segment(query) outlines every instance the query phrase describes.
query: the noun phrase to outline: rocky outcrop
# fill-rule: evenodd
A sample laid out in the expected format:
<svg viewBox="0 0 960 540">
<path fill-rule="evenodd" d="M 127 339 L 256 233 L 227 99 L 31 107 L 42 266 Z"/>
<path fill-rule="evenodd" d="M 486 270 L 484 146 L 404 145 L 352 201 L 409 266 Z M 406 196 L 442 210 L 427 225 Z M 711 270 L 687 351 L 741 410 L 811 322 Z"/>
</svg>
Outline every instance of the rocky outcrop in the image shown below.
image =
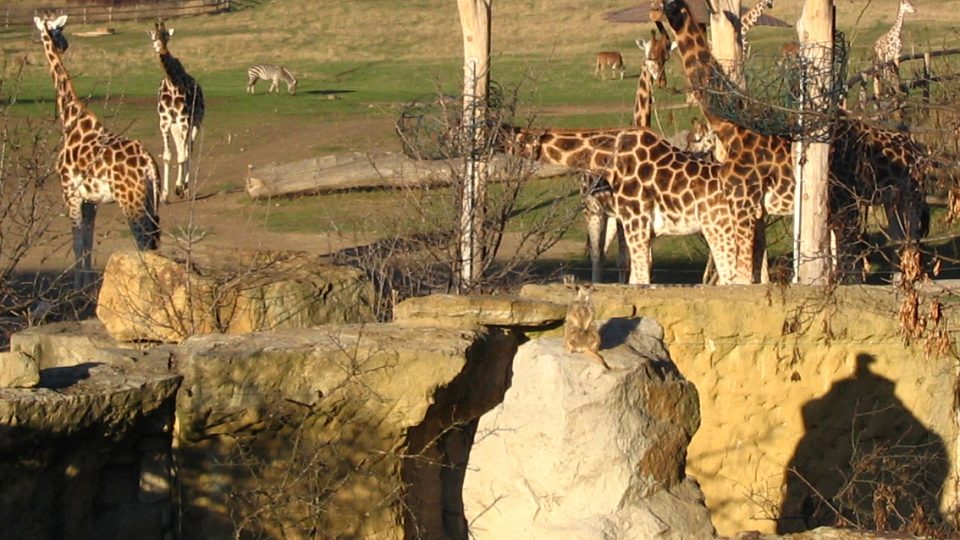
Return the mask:
<svg viewBox="0 0 960 540">
<path fill-rule="evenodd" d="M 0 352 L 0 388 L 28 388 L 36 386 L 40 382 L 39 368 L 36 359 L 24 352 L 18 351 L 12 351 L 8 352 Z"/>
<path fill-rule="evenodd" d="M 873 481 L 851 485 L 848 480 L 877 465 L 897 477 L 914 470 L 919 483 L 906 489 L 901 481 L 887 482 L 897 491 L 898 509 L 888 517 L 892 528 L 900 526 L 895 515 L 910 516 L 915 502 L 923 507 L 926 519 L 936 524 L 952 513 L 958 499 L 956 407 L 943 402 L 943 396 L 954 395 L 958 377 L 955 357 L 926 352 L 924 338 L 906 344 L 899 326 L 900 298 L 892 287 L 865 286 L 832 288 L 792 286 L 787 288 L 757 286 L 639 288 L 600 284 L 591 295 L 599 313 L 626 309 L 659 322 L 665 330 L 664 340 L 680 372 L 697 387 L 702 425 L 688 448 L 687 473 L 699 480 L 716 528 L 722 536 L 755 529 L 762 533 L 789 532 L 838 521 L 820 500 L 846 493 L 845 511 L 861 516 L 858 522 L 872 526 Z M 527 285 L 520 295 L 533 301 L 569 302 L 573 293 L 564 286 Z M 931 314 L 931 306 L 925 298 L 919 313 Z M 851 509 L 851 499 L 861 506 Z"/>
<path fill-rule="evenodd" d="M 179 462 L 185 538 L 232 537 L 236 531 L 259 532 L 274 536 L 297 537 L 321 529 L 325 536 L 373 539 L 445 538 L 459 523 L 446 523 L 443 510 L 461 507 L 459 487 L 465 456 L 462 427 L 498 403 L 508 382 L 509 364 L 516 349 L 516 339 L 507 332 L 413 327 L 395 324 L 331 326 L 235 336 L 213 335 L 191 337 L 179 346 L 174 366 L 185 378 L 177 402 Z"/>
<path fill-rule="evenodd" d="M 103 324 L 97 318 L 80 321 L 65 321 L 32 327 L 11 335 L 11 351 L 24 354 L 36 362 L 40 370 L 91 363 L 116 365 L 128 368 L 143 364 L 166 365 L 171 353 L 171 346 L 167 345 L 143 347 L 135 343 L 118 342 L 107 333 Z"/>
<path fill-rule="evenodd" d="M 603 356 L 612 369 L 608 371 L 581 355 L 566 353 L 561 338 L 541 338 L 522 344 L 514 360 L 512 383 L 501 404 L 480 418 L 464 485 L 465 514 L 472 538 L 483 538 L 676 539 L 713 538 L 713 528 L 698 488 L 684 473 L 686 447 L 700 423 L 696 389 L 678 373 L 661 342 L 663 330 L 651 319 L 622 319 L 610 321 L 601 328 Z"/>
<path fill-rule="evenodd" d="M 511 327 L 517 329 L 533 329 L 554 326 L 563 321 L 569 302 L 568 298 L 558 301 L 544 301 L 505 295 L 492 296 L 486 295 L 437 295 L 410 298 L 398 304 L 394 309 L 394 320 L 402 323 L 463 327 L 479 325 Z M 624 317 L 632 315 L 634 311 L 630 308 L 603 311 L 602 318 Z"/>
<path fill-rule="evenodd" d="M 198 248 L 188 253 L 171 248 L 161 253 L 126 251 L 115 252 L 107 263 L 98 301 L 97 314 L 111 336 L 120 341 L 146 341 L 179 342 L 191 335 L 209 333 L 239 333 L 290 328 L 302 328 L 331 323 L 369 322 L 375 320 L 372 289 L 359 270 L 325 264 L 319 258 L 301 253 L 227 250 L 209 251 Z"/>
<path fill-rule="evenodd" d="M 172 427 L 173 398 L 181 378 L 165 372 L 165 365 L 133 369 L 93 362 L 71 367 L 49 368 L 41 371 L 40 388 L 0 390 L 0 538 L 40 540 L 68 538 L 100 538 L 162 540 L 174 531 L 169 455 Z"/>
</svg>

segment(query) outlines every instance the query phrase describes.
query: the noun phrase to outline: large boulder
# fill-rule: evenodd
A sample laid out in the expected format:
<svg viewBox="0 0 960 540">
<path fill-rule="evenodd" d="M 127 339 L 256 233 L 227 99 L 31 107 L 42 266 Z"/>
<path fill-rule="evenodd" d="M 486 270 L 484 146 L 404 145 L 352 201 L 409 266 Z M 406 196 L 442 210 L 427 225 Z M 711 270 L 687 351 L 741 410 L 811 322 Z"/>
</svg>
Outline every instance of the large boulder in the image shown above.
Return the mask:
<svg viewBox="0 0 960 540">
<path fill-rule="evenodd" d="M 113 254 L 107 263 L 97 305 L 97 314 L 111 336 L 120 341 L 146 341 L 179 342 L 191 335 L 210 333 L 240 333 L 288 328 L 302 328 L 331 323 L 369 322 L 375 320 L 373 289 L 358 269 L 326 265 L 319 258 L 302 253 L 230 250 L 204 250 L 198 248 L 188 252 L 169 249 L 161 253 L 132 251 L 120 251 Z"/>
<path fill-rule="evenodd" d="M 185 380 L 177 400 L 179 477 L 183 498 L 182 525 L 184 539 L 230 538 L 249 534 L 291 538 L 311 537 L 322 530 L 322 536 L 367 539 L 450 538 L 459 524 L 446 518 L 462 509 L 459 486 L 466 457 L 464 427 L 499 402 L 507 385 L 510 362 L 516 349 L 516 339 L 510 332 L 413 327 L 398 324 L 328 325 L 313 329 L 275 331 L 238 336 L 208 335 L 191 337 L 179 346 L 174 364 Z"/>
<path fill-rule="evenodd" d="M 697 485 L 684 476 L 686 448 L 700 421 L 697 390 L 679 374 L 662 344 L 663 329 L 651 319 L 616 319 L 602 326 L 602 354 L 612 369 L 608 371 L 583 355 L 566 353 L 562 338 L 546 337 L 523 343 L 514 359 L 512 382 L 502 403 L 481 418 L 469 460 L 464 487 L 465 516 L 473 538 L 665 539 L 713 538 L 714 531 Z"/>
</svg>

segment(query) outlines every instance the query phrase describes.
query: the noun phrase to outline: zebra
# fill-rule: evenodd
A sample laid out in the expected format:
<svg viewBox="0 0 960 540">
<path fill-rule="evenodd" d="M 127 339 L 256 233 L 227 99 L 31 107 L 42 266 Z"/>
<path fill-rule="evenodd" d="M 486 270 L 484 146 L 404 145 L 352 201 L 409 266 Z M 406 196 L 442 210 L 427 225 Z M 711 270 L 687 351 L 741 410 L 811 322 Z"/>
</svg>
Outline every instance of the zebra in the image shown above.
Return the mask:
<svg viewBox="0 0 960 540">
<path fill-rule="evenodd" d="M 248 74 L 247 93 L 255 93 L 254 85 L 261 79 L 272 81 L 267 93 L 275 91 L 279 93 L 279 81 L 282 80 L 286 83 L 288 90 L 291 95 L 295 95 L 296 91 L 297 81 L 296 77 L 287 68 L 277 65 L 264 64 L 260 64 L 249 67 Z"/>
</svg>

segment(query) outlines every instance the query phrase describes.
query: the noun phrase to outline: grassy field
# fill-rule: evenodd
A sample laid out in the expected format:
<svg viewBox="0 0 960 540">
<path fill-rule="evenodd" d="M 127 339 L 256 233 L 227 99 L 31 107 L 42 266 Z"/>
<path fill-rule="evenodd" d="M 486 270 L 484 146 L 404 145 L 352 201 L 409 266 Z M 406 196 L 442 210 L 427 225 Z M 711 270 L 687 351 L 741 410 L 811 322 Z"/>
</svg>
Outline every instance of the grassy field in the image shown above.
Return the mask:
<svg viewBox="0 0 960 540">
<path fill-rule="evenodd" d="M 392 126 L 403 104 L 420 96 L 459 92 L 462 58 L 459 19 L 455 3 L 441 0 L 331 0 L 313 3 L 296 0 L 245 1 L 235 13 L 172 20 L 167 25 L 176 29 L 169 49 L 202 85 L 207 102 L 207 115 L 198 156 L 201 191 L 226 193 L 241 188 L 246 167 L 344 151 L 399 150 Z M 649 35 L 651 24 L 614 24 L 603 21 L 603 13 L 630 5 L 607 0 L 521 0 L 494 3 L 492 77 L 506 88 L 520 86 L 524 99 L 521 113 L 547 126 L 622 126 L 630 123 L 640 55 L 632 40 Z M 65 61 L 79 93 L 112 129 L 142 139 L 158 157 L 162 148 L 156 127 L 155 94 L 162 72 L 147 35 L 150 23 L 115 23 L 115 35 L 87 39 L 73 35 L 102 25 L 68 25 L 71 46 Z M 390 210 L 390 194 L 369 192 L 259 203 L 244 201 L 235 211 L 249 212 L 250 221 L 274 232 L 325 233 L 356 217 Z M 9 105 L 5 119 L 54 122 L 53 90 L 39 44 L 32 41 L 32 25 L 0 29 L 4 79 L 10 81 L 20 59 L 27 62 L 16 91 L 7 83 L 0 95 Z M 893 21 L 898 0 L 837 0 L 838 25 L 852 42 L 851 73 L 868 65 L 871 44 Z M 960 0 L 918 5 L 918 13 L 908 16 L 904 32 L 905 49 L 960 46 Z M 682 105 L 684 80 L 675 58 L 668 66 L 669 88 L 657 91 L 658 115 L 654 125 L 668 136 L 687 127 L 697 111 Z M 246 67 L 256 63 L 279 63 L 290 67 L 300 79 L 298 96 L 245 94 Z M 628 70 L 625 81 L 600 81 L 591 75 L 594 52 L 608 49 L 623 50 Z M 702 260 L 704 249 L 700 239 L 658 240 L 655 261 Z M 756 28 L 750 37 L 755 56 L 775 54 L 782 42 L 796 40 L 794 28 Z M 770 13 L 793 24 L 799 14 L 801 2 L 779 2 Z M 567 236 L 578 243 L 584 236 L 579 222 Z M 570 190 L 576 180 L 557 182 L 557 189 Z"/>
</svg>

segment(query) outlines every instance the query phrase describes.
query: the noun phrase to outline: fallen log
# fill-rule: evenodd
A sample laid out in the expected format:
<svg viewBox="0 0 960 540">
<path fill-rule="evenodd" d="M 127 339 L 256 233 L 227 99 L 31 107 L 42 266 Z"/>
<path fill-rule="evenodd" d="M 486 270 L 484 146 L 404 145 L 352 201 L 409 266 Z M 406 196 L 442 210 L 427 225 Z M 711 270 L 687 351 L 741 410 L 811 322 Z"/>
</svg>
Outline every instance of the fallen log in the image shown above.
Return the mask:
<svg viewBox="0 0 960 540">
<path fill-rule="evenodd" d="M 253 199 L 308 193 L 325 193 L 353 189 L 398 188 L 413 188 L 449 185 L 454 178 L 462 175 L 463 159 L 439 160 L 415 160 L 398 153 L 351 153 L 331 155 L 283 164 L 251 168 L 246 179 L 246 191 Z M 532 177 L 543 178 L 568 174 L 571 170 L 562 166 L 528 162 L 523 165 L 522 171 L 530 171 Z M 517 168 L 516 159 L 502 154 L 496 154 L 490 162 L 491 178 L 497 178 L 498 172 Z"/>
</svg>

